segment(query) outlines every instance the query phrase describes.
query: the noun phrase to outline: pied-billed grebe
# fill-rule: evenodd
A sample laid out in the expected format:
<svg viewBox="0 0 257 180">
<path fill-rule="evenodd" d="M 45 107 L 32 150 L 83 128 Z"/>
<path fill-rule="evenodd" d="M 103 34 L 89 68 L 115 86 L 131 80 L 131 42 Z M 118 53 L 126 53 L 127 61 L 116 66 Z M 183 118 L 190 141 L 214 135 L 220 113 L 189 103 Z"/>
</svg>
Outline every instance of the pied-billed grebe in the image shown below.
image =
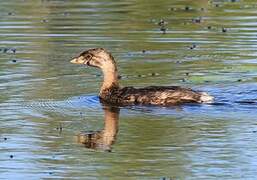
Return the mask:
<svg viewBox="0 0 257 180">
<path fill-rule="evenodd" d="M 119 86 L 118 79 L 118 73 L 116 63 L 112 55 L 102 48 L 96 48 L 94 49 L 90 49 L 81 53 L 79 56 L 70 61 L 72 63 L 79 64 L 83 64 L 89 66 L 100 68 L 102 71 L 104 76 L 104 80 L 100 90 L 99 96 L 101 101 L 104 102 L 113 104 L 124 105 L 142 104 L 143 105 L 159 105 L 166 106 L 179 104 L 184 103 L 199 103 L 212 102 L 213 97 L 204 92 L 198 92 L 187 88 L 183 88 L 178 86 L 151 86 L 143 88 L 126 87 L 122 88 Z"/>
</svg>

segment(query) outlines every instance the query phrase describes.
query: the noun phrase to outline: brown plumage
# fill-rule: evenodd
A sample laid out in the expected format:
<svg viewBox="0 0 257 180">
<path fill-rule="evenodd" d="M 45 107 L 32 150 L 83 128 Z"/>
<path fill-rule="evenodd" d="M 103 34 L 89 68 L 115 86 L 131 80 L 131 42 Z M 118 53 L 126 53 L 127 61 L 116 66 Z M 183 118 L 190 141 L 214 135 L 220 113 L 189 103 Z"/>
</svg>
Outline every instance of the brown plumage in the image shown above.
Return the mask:
<svg viewBox="0 0 257 180">
<path fill-rule="evenodd" d="M 118 79 L 118 75 L 116 63 L 112 55 L 102 48 L 95 48 L 97 49 L 92 49 L 82 52 L 78 57 L 74 58 L 71 62 L 77 64 L 84 64 L 90 66 L 96 67 L 101 69 L 104 75 L 104 80 L 102 86 L 100 90 L 99 96 L 102 102 L 120 105 L 130 105 L 134 104 L 153 105 L 159 105 L 166 106 L 179 104 L 186 103 L 202 103 L 209 102 L 213 101 L 213 97 L 204 92 L 198 92 L 191 89 L 179 87 L 180 86 L 151 86 L 143 88 L 126 87 L 122 88 L 119 86 Z"/>
</svg>

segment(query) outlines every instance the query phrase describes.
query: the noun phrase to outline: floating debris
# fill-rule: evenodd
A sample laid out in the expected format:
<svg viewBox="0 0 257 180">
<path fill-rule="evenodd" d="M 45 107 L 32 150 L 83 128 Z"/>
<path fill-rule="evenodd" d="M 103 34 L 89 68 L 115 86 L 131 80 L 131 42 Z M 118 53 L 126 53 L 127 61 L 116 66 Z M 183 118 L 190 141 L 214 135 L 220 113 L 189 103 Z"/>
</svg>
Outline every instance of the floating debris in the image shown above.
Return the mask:
<svg viewBox="0 0 257 180">
<path fill-rule="evenodd" d="M 9 53 L 9 51 L 12 51 L 13 54 L 15 54 L 17 50 L 15 49 L 17 48 L 0 48 L 0 52 L 1 51 L 4 53 Z"/>
<path fill-rule="evenodd" d="M 172 7 L 168 9 L 171 11 L 175 11 L 177 9 L 173 7 Z"/>
<path fill-rule="evenodd" d="M 9 49 L 8 48 L 4 48 L 3 51 L 3 53 L 7 53 Z"/>
<path fill-rule="evenodd" d="M 223 27 L 222 26 L 222 31 L 223 33 L 227 32 L 227 29 Z"/>
<path fill-rule="evenodd" d="M 15 156 L 11 155 L 10 154 L 10 158 L 13 158 Z"/>
<path fill-rule="evenodd" d="M 192 9 L 188 6 L 187 6 L 183 9 L 186 11 L 188 11 Z"/>
<path fill-rule="evenodd" d="M 47 23 L 49 21 L 46 19 L 44 19 L 40 22 Z"/>
<path fill-rule="evenodd" d="M 12 62 L 15 63 L 18 61 L 14 59 L 13 58 Z"/>
<path fill-rule="evenodd" d="M 11 51 L 15 54 L 16 53 L 16 49 L 14 48 L 12 48 Z"/>
<path fill-rule="evenodd" d="M 163 26 L 160 28 L 160 32 L 161 30 L 163 34 L 166 34 L 167 28 Z"/>
<path fill-rule="evenodd" d="M 164 19 L 161 19 L 158 23 L 158 24 L 160 27 L 160 32 L 161 30 L 163 34 L 166 34 L 167 28 L 166 29 L 165 25 L 168 24 L 165 20 L 164 22 Z"/>
<path fill-rule="evenodd" d="M 152 76 L 158 76 L 160 74 L 158 73 L 153 72 L 148 75 Z"/>
<path fill-rule="evenodd" d="M 56 127 L 56 130 L 58 130 L 60 134 L 62 132 L 63 128 L 61 123 L 60 122 L 59 127 Z"/>
<path fill-rule="evenodd" d="M 71 15 L 67 12 L 64 12 L 63 15 L 66 16 Z"/>
<path fill-rule="evenodd" d="M 196 44 L 192 44 L 192 46 L 190 46 L 190 49 L 195 49 L 196 48 Z"/>
<path fill-rule="evenodd" d="M 161 19 L 158 23 L 159 26 L 163 26 L 167 24 L 168 23 L 163 20 L 165 19 Z"/>
<path fill-rule="evenodd" d="M 146 75 L 142 74 L 138 74 L 137 77 L 146 77 Z"/>
<path fill-rule="evenodd" d="M 201 23 L 202 21 L 202 17 L 200 17 L 192 19 L 192 22 L 195 23 Z"/>
</svg>

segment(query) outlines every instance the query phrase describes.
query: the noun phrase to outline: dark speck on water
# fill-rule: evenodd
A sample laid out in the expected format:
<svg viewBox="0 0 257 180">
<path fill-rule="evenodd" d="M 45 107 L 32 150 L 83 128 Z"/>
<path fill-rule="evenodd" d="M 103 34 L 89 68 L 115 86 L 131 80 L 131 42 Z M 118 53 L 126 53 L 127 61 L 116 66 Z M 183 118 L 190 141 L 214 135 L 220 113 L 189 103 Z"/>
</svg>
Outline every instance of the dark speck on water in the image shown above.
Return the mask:
<svg viewBox="0 0 257 180">
<path fill-rule="evenodd" d="M 13 58 L 12 62 L 15 63 L 18 61 L 14 59 Z"/>
<path fill-rule="evenodd" d="M 192 22 L 195 23 L 201 23 L 202 21 L 202 17 L 200 17 L 192 19 Z"/>
<path fill-rule="evenodd" d="M 187 5 L 184 9 L 185 11 L 189 11 L 190 9 L 189 5 L 188 7 Z"/>
<path fill-rule="evenodd" d="M 160 28 L 160 32 L 161 30 L 163 34 L 167 34 L 166 33 L 167 28 L 163 26 L 163 27 Z"/>
<path fill-rule="evenodd" d="M 46 19 L 44 19 L 40 22 L 47 23 L 49 21 Z"/>
<path fill-rule="evenodd" d="M 222 30 L 223 33 L 227 32 L 227 29 L 223 27 Z"/>
<path fill-rule="evenodd" d="M 7 53 L 9 49 L 8 48 L 4 48 L 3 51 L 3 53 Z"/>
<path fill-rule="evenodd" d="M 16 53 L 16 49 L 14 48 L 12 48 L 11 51 L 15 54 Z"/>
<path fill-rule="evenodd" d="M 59 127 L 56 127 L 56 130 L 59 130 L 61 133 L 63 129 L 61 122 L 59 125 Z"/>
<path fill-rule="evenodd" d="M 160 27 L 160 32 L 161 30 L 163 34 L 166 34 L 166 31 L 167 29 L 165 25 L 168 23 L 162 19 L 158 22 L 158 24 Z"/>
<path fill-rule="evenodd" d="M 160 74 L 153 72 L 149 74 L 152 76 L 156 76 Z"/>
<path fill-rule="evenodd" d="M 161 19 L 158 23 L 159 26 L 163 26 L 167 24 L 164 20 L 165 19 Z"/>
<path fill-rule="evenodd" d="M 196 48 L 196 44 L 192 44 L 192 46 L 190 46 L 190 49 L 195 49 Z"/>
<path fill-rule="evenodd" d="M 11 155 L 10 154 L 10 158 L 13 158 L 15 156 Z"/>
<path fill-rule="evenodd" d="M 4 140 L 6 141 L 7 139 L 5 136 Z"/>
<path fill-rule="evenodd" d="M 161 180 L 174 180 L 172 178 L 168 177 L 162 177 Z"/>
<path fill-rule="evenodd" d="M 64 16 L 68 16 L 70 14 L 68 12 L 64 12 L 63 14 Z"/>
</svg>

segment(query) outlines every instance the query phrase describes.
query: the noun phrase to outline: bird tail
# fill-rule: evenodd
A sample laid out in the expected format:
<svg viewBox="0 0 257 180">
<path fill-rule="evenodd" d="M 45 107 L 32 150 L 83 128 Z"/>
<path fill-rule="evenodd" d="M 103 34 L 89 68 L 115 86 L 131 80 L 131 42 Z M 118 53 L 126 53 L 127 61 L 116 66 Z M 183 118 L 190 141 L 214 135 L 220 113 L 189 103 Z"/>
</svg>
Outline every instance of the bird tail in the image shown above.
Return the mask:
<svg viewBox="0 0 257 180">
<path fill-rule="evenodd" d="M 205 92 L 201 92 L 200 95 L 200 102 L 203 103 L 212 103 L 214 101 L 214 97 L 212 96 L 211 96 Z"/>
</svg>

